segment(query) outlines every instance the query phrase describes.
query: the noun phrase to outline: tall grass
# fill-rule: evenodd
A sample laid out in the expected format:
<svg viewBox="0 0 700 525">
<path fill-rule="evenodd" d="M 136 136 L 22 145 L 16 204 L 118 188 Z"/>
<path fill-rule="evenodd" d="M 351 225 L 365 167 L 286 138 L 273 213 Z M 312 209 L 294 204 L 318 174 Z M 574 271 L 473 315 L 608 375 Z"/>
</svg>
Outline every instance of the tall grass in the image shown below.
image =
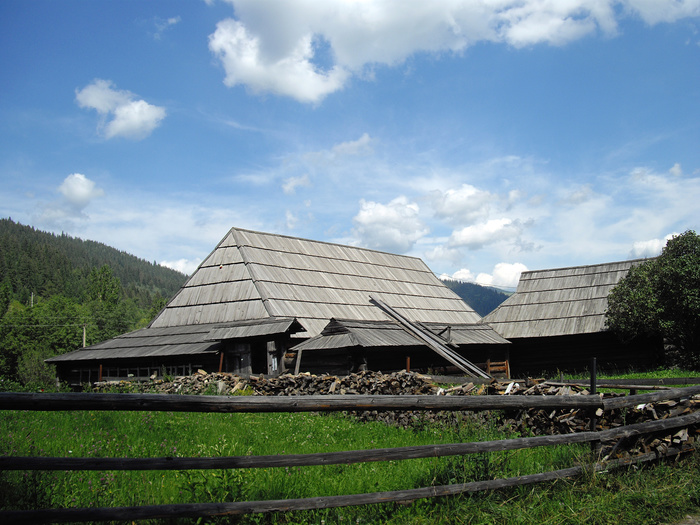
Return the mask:
<svg viewBox="0 0 700 525">
<path fill-rule="evenodd" d="M 598 381 L 606 379 L 652 379 L 671 378 L 700 377 L 700 371 L 687 369 L 677 369 L 660 369 L 647 371 L 625 370 L 600 370 L 596 373 Z M 561 374 L 565 380 L 586 380 L 590 379 L 590 371 L 587 370 L 579 373 L 569 374 Z M 554 377 L 560 377 L 558 374 Z"/>
<path fill-rule="evenodd" d="M 0 455 L 115 457 L 212 456 L 286 454 L 321 452 L 514 438 L 500 429 L 496 417 L 457 416 L 451 424 L 423 424 L 410 431 L 375 422 L 359 424 L 351 416 L 306 414 L 222 414 L 111 412 L 40 412 L 0 411 Z M 591 460 L 587 445 L 550 447 L 489 454 L 343 465 L 265 469 L 120 472 L 66 472 L 14 471 L 0 472 L 0 510 L 69 507 L 93 507 L 299 498 L 397 490 L 531 474 L 563 468 Z M 695 455 L 674 465 L 663 465 L 586 475 L 582 478 L 469 495 L 421 500 L 408 505 L 388 504 L 313 511 L 245 516 L 232 520 L 238 523 L 391 523 L 395 524 L 444 523 L 541 524 L 552 523 L 647 524 L 671 521 L 700 508 L 700 463 Z"/>
</svg>

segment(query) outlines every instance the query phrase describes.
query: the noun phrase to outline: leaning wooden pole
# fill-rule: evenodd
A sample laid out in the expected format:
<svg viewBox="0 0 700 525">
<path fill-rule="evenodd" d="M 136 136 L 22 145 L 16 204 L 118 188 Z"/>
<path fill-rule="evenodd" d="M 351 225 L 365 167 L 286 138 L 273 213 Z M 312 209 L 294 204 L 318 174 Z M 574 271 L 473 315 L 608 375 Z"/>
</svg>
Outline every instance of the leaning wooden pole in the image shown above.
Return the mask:
<svg viewBox="0 0 700 525">
<path fill-rule="evenodd" d="M 394 309 L 382 301 L 374 297 L 370 297 L 370 302 L 382 310 L 387 315 L 397 321 L 404 329 L 423 342 L 434 351 L 467 374 L 472 374 L 476 377 L 486 378 L 490 378 L 491 376 L 463 357 L 448 347 L 434 334 L 428 330 L 421 329 L 417 324 L 410 321 Z"/>
</svg>

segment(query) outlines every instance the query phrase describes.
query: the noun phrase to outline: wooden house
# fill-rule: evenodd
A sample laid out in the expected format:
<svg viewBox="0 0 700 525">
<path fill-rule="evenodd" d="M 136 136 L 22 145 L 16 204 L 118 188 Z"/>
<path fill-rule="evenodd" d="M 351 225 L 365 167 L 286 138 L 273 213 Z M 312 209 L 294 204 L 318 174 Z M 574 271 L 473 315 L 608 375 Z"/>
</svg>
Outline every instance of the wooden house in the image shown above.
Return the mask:
<svg viewBox="0 0 700 525">
<path fill-rule="evenodd" d="M 599 368 L 620 370 L 652 366 L 660 359 L 662 348 L 661 341 L 644 339 L 623 343 L 612 333 L 605 329 L 605 316 L 608 293 L 628 272 L 632 266 L 643 263 L 644 259 L 603 264 L 522 272 L 516 292 L 482 320 L 512 343 L 510 351 L 510 364 L 512 372 L 516 377 L 545 372 L 568 371 L 582 371 L 590 368 L 591 358 L 596 357 Z"/>
<path fill-rule="evenodd" d="M 509 377 L 508 360 L 509 342 L 485 324 L 474 324 L 414 323 L 423 333 L 415 333 L 398 323 L 387 320 L 373 321 L 332 319 L 320 334 L 294 347 L 304 368 L 313 373 L 330 372 L 359 371 L 364 369 L 390 371 L 403 369 L 441 375 L 455 374 L 486 377 L 497 370 L 501 376 Z M 425 336 L 433 336 L 439 344 L 433 347 L 434 341 L 425 340 Z M 427 345 L 433 348 L 433 352 L 426 352 Z"/>
<path fill-rule="evenodd" d="M 74 384 L 123 377 L 143 378 L 164 373 L 175 375 L 187 374 L 199 369 L 237 373 L 277 375 L 291 366 L 304 372 L 305 360 L 318 371 L 323 370 L 325 357 L 319 351 L 313 354 L 321 360 L 314 363 L 312 358 L 295 361 L 294 347 L 306 339 L 319 335 L 332 318 L 359 321 L 395 323 L 394 319 L 370 300 L 370 295 L 411 321 L 443 325 L 476 325 L 481 317 L 439 280 L 420 259 L 360 248 L 232 228 L 148 327 L 95 345 L 52 358 L 47 361 L 56 365 L 59 377 Z M 508 342 L 493 334 L 501 347 Z"/>
</svg>

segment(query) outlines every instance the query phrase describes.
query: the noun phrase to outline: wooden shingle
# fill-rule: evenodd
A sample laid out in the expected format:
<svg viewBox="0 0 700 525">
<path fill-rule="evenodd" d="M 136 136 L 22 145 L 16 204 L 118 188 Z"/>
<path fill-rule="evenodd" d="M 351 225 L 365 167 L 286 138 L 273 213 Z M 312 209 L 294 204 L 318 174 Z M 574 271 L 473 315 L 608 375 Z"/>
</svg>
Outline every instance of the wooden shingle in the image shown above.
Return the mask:
<svg viewBox="0 0 700 525">
<path fill-rule="evenodd" d="M 202 323 L 225 323 L 259 318 L 296 317 L 310 336 L 315 336 L 332 317 L 363 320 L 384 320 L 384 314 L 369 303 L 369 294 L 377 293 L 388 304 L 415 320 L 429 322 L 476 323 L 481 318 L 465 303 L 439 280 L 420 259 L 354 247 L 232 228 L 152 324 L 153 328 Z"/>
<path fill-rule="evenodd" d="M 631 267 L 643 263 L 644 259 L 567 268 L 523 272 L 515 293 L 481 321 L 488 324 L 504 337 L 509 339 L 560 336 L 600 332 L 604 330 L 605 314 L 607 307 L 607 297 L 610 291 L 628 272 Z"/>
</svg>

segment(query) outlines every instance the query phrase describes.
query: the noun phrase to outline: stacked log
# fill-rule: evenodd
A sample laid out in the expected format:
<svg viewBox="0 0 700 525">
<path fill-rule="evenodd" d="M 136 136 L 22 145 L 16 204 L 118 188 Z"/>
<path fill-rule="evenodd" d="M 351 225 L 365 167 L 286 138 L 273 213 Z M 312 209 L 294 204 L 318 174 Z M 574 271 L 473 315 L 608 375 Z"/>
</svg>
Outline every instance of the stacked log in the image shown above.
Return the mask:
<svg viewBox="0 0 700 525">
<path fill-rule="evenodd" d="M 94 384 L 93 390 L 97 392 L 109 392 L 113 391 L 147 393 L 200 395 L 204 394 L 227 395 L 235 394 L 238 390 L 245 390 L 248 385 L 247 381 L 237 375 L 225 373 L 210 373 L 201 370 L 189 376 L 179 376 L 169 380 L 154 377 L 149 381 L 114 381 L 98 382 Z"/>
<path fill-rule="evenodd" d="M 240 391 L 256 395 L 278 396 L 301 395 L 436 395 L 440 389 L 432 383 L 429 377 L 404 371 L 386 374 L 380 372 L 366 371 L 342 377 L 331 375 L 315 375 L 304 373 L 296 375 L 286 374 L 277 377 L 251 376 L 246 379 L 234 374 L 222 373 L 208 373 L 201 370 L 190 376 L 177 377 L 170 381 L 154 378 L 148 382 L 132 382 L 124 381 L 95 383 L 95 391 L 104 392 L 115 390 L 175 394 L 205 394 L 230 395 Z"/>
<path fill-rule="evenodd" d="M 342 377 L 331 375 L 322 375 L 318 376 L 306 373 L 297 375 L 286 374 L 275 378 L 262 378 L 250 377 L 249 384 L 256 395 L 356 395 L 434 395 L 438 393 L 438 389 L 427 376 L 404 371 L 387 374 L 370 371 L 364 371 Z"/>
<path fill-rule="evenodd" d="M 649 421 L 660 420 L 689 414 L 700 409 L 700 396 L 694 396 L 689 398 L 641 404 L 634 407 L 604 411 L 600 408 L 594 414 L 583 409 L 560 410 L 522 410 L 504 415 L 504 425 L 523 436 L 575 433 L 593 430 L 591 420 L 595 420 L 595 430 L 600 431 Z M 668 448 L 691 445 L 696 437 L 700 437 L 700 428 L 681 429 L 671 434 L 667 432 L 657 435 L 652 434 L 616 443 L 606 443 L 601 447 L 600 454 L 606 458 L 621 457 L 652 452 L 662 455 Z M 577 385 L 552 385 L 543 380 L 536 380 L 526 384 L 492 382 L 486 390 L 493 395 L 589 395 L 589 390 Z M 599 394 L 602 398 L 621 397 L 622 393 L 607 392 Z"/>
</svg>

